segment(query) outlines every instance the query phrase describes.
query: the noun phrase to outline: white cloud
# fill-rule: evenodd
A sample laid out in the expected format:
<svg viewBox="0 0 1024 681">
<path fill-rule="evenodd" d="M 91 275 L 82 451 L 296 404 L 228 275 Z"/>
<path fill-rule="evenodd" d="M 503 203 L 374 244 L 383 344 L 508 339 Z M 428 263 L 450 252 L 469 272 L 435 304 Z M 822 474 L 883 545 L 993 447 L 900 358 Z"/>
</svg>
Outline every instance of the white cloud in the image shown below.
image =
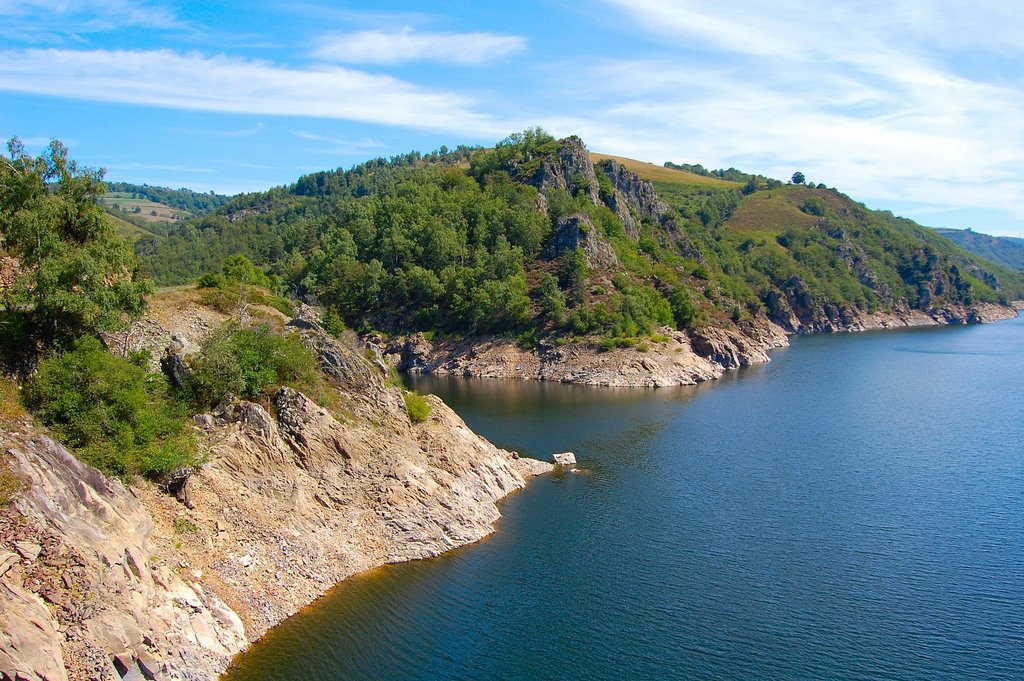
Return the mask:
<svg viewBox="0 0 1024 681">
<path fill-rule="evenodd" d="M 361 153 L 370 153 L 374 150 L 386 148 L 385 144 L 373 139 L 351 140 L 331 135 L 325 135 L 304 130 L 290 130 L 289 134 L 296 138 L 317 143 L 316 151 L 322 153 L 351 155 Z"/>
<path fill-rule="evenodd" d="M 325 36 L 314 53 L 318 58 L 334 62 L 391 65 L 416 61 L 431 61 L 464 65 L 482 65 L 525 50 L 525 41 L 522 37 L 481 32 L 457 33 L 417 32 L 407 27 L 397 32 L 372 30 L 350 33 L 341 33 Z"/>
<path fill-rule="evenodd" d="M 149 29 L 178 29 L 186 26 L 173 12 L 162 6 L 136 0 L 93 0 L 86 2 L 72 2 L 65 0 L 0 0 L 0 17 L 4 18 L 0 32 L 16 40 L 52 40 L 60 36 L 74 37 L 80 34 L 103 32 L 128 27 L 141 27 Z"/>
<path fill-rule="evenodd" d="M 258 61 L 194 54 L 181 55 L 170 51 L 117 51 L 28 50 L 0 52 L 0 90 L 99 101 L 220 112 L 340 119 L 412 128 L 493 135 L 503 134 L 490 118 L 474 110 L 475 101 L 455 93 L 426 90 L 389 76 L 370 74 L 340 67 L 289 68 Z"/>
<path fill-rule="evenodd" d="M 594 112 L 576 128 L 594 149 L 660 162 L 665 160 L 699 162 L 711 167 L 731 166 L 784 178 L 801 169 L 810 179 L 838 187 L 872 205 L 918 205 L 938 212 L 967 208 L 998 210 L 1024 220 L 1024 117 L 1024 89 L 1018 74 L 1009 76 L 997 68 L 1008 54 L 1019 64 L 1024 43 L 1022 23 L 998 3 L 971 4 L 969 14 L 950 1 L 924 3 L 913 0 L 829 5 L 808 13 L 806 3 L 783 5 L 741 1 L 727 5 L 647 0 L 606 0 L 643 28 L 656 43 L 648 59 L 614 59 L 573 63 L 574 83 L 571 95 L 579 111 L 590 109 Z M 970 73 L 955 59 L 956 50 L 971 50 L 974 60 Z"/>
</svg>

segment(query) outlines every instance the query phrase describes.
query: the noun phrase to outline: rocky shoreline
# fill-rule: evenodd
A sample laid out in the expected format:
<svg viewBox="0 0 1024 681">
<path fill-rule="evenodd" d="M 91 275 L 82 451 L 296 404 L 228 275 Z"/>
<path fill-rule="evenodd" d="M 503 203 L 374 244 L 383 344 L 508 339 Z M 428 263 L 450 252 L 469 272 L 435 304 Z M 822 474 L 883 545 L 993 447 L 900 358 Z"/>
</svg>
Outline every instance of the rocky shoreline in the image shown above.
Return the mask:
<svg viewBox="0 0 1024 681">
<path fill-rule="evenodd" d="M 660 340 L 642 340 L 633 346 L 606 350 L 592 342 L 542 343 L 532 348 L 524 348 L 507 338 L 429 340 L 424 334 L 396 337 L 382 349 L 384 357 L 402 372 L 472 377 L 535 380 L 614 387 L 664 387 L 693 384 L 719 378 L 728 370 L 768 362 L 771 349 L 789 346 L 789 336 L 810 333 L 845 333 L 884 329 L 959 324 L 987 323 L 1015 317 L 1017 313 L 1012 307 L 982 304 L 971 307 L 946 307 L 926 312 L 902 308 L 889 313 L 845 312 L 826 327 L 804 325 L 796 318 L 785 326 L 760 318 L 745 321 L 734 327 L 708 327 L 694 333 L 664 328 L 659 330 Z"/>
<path fill-rule="evenodd" d="M 426 421 L 414 425 L 406 412 L 401 389 L 388 384 L 382 371 L 357 351 L 305 323 L 299 331 L 315 349 L 338 391 L 339 402 L 330 412 L 294 390 L 281 388 L 268 404 L 236 401 L 195 419 L 209 462 L 191 475 L 175 497 L 145 482 L 127 486 L 78 461 L 25 417 L 4 421 L 0 441 L 5 463 L 24 484 L 11 507 L 0 510 L 0 676 L 21 679 L 214 679 L 227 668 L 231 658 L 273 627 L 351 575 L 383 564 L 426 558 L 479 540 L 492 532 L 501 499 L 524 486 L 527 478 L 553 470 L 553 464 L 516 456 L 475 435 L 441 400 L 427 396 L 432 411 Z M 179 310 L 169 315 L 179 326 L 164 326 L 149 318 L 150 342 L 163 343 L 172 333 L 187 344 L 218 321 L 207 314 L 200 320 Z"/>
<path fill-rule="evenodd" d="M 237 401 L 194 419 L 209 454 L 208 464 L 190 476 L 176 498 L 149 484 L 124 485 L 83 464 L 24 417 L 3 422 L 0 452 L 25 487 L 11 508 L 0 511 L 0 612 L 0 672 L 14 679 L 212 679 L 225 670 L 234 655 L 350 575 L 384 564 L 429 557 L 484 538 L 500 515 L 496 504 L 532 476 L 553 470 L 551 464 L 519 457 L 477 436 L 441 401 L 430 396 L 431 417 L 421 425 L 410 422 L 399 388 L 387 384 L 380 362 L 301 321 L 295 323 L 337 388 L 340 403 L 330 412 L 292 389 L 280 389 L 268 405 Z M 403 370 L 482 377 L 532 379 L 610 386 L 672 386 L 716 379 L 730 369 L 769 361 L 769 350 L 788 345 L 787 329 L 761 318 L 728 328 L 710 327 L 694 334 L 665 329 L 661 341 L 603 352 L 583 341 L 523 349 L 506 339 L 430 342 L 420 334 L 392 342 L 380 355 Z M 1017 315 L 1010 307 L 980 305 L 970 308 L 855 316 L 834 332 L 995 321 Z M 183 299 L 178 309 L 157 306 L 133 342 L 163 347 L 171 336 L 192 344 L 223 320 Z"/>
</svg>

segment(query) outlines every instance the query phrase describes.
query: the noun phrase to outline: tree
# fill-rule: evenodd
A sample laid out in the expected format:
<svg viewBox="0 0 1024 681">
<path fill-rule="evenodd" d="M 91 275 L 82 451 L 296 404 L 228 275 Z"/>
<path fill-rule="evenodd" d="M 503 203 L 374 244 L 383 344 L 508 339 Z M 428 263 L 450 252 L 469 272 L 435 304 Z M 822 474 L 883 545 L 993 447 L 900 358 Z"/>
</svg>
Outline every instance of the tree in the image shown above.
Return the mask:
<svg viewBox="0 0 1024 681">
<path fill-rule="evenodd" d="M 792 175 L 791 180 L 793 184 L 803 184 L 805 181 L 805 176 L 802 172 L 798 171 Z"/>
<path fill-rule="evenodd" d="M 27 154 L 21 141 L 14 137 L 8 144 L 9 157 L 0 156 L 0 246 L 18 261 L 18 275 L 12 285 L 0 294 L 0 313 L 29 337 L 49 344 L 123 326 L 126 318 L 140 315 L 145 306 L 145 295 L 151 291 L 150 282 L 139 279 L 135 257 L 128 243 L 120 239 L 96 199 L 104 193 L 103 171 L 80 167 L 67 157 L 67 149 L 55 139 L 38 158 Z"/>
</svg>

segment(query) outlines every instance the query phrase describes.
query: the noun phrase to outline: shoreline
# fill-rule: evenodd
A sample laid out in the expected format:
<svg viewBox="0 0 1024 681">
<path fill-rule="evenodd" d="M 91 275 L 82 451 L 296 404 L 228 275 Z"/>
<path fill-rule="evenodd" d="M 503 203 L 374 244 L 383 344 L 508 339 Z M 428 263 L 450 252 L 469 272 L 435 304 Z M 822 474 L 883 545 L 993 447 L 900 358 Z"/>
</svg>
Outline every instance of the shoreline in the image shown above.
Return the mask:
<svg viewBox="0 0 1024 681">
<path fill-rule="evenodd" d="M 988 304 L 970 307 L 949 307 L 926 312 L 904 309 L 888 313 L 861 313 L 845 316 L 837 326 L 815 330 L 792 322 L 785 328 L 764 318 L 748 320 L 732 328 L 710 327 L 693 332 L 679 331 L 665 327 L 657 331 L 662 341 L 640 338 L 634 347 L 603 350 L 593 341 L 580 340 L 561 343 L 544 342 L 533 348 L 524 349 L 511 339 L 498 337 L 431 340 L 421 333 L 398 337 L 384 347 L 376 349 L 384 359 L 405 373 L 543 381 L 610 387 L 668 387 L 694 384 L 718 379 L 727 371 L 741 367 L 770 362 L 770 350 L 789 346 L 789 337 L 919 327 L 990 323 L 1015 317 L 1017 313 L 1012 307 Z"/>
<path fill-rule="evenodd" d="M 274 397 L 274 410 L 244 401 L 195 419 L 210 449 L 210 462 L 189 479 L 188 506 L 150 485 L 127 487 L 82 464 L 26 421 L 5 433 L 3 447 L 30 488 L 16 503 L 19 560 L 6 558 L 0 595 L 5 611 L 24 615 L 7 622 L 8 631 L 37 640 L 18 661 L 20 672 L 44 671 L 52 678 L 112 677 L 121 667 L 159 669 L 158 678 L 217 678 L 233 660 L 277 625 L 310 605 L 353 575 L 388 564 L 432 557 L 489 537 L 501 515 L 498 504 L 532 477 L 553 471 L 553 464 L 515 456 L 474 433 L 439 399 L 430 395 L 431 417 L 422 424 L 410 424 L 399 390 L 388 385 L 359 352 L 331 340 L 321 350 L 340 360 L 339 389 L 344 404 L 340 420 L 299 393 L 283 390 Z M 790 344 L 782 327 L 763 321 L 738 330 L 710 328 L 694 334 L 673 331 L 653 349 L 620 348 L 603 353 L 582 342 L 525 351 L 506 339 L 458 342 L 413 355 L 438 374 L 544 380 L 614 387 L 658 387 L 714 380 L 733 368 L 770 361 L 769 350 Z M 982 306 L 940 314 L 866 315 L 842 332 L 999 321 L 1018 315 L 1006 306 Z M 410 348 L 424 350 L 422 335 Z M 387 352 L 390 362 L 405 357 Z"/>
</svg>

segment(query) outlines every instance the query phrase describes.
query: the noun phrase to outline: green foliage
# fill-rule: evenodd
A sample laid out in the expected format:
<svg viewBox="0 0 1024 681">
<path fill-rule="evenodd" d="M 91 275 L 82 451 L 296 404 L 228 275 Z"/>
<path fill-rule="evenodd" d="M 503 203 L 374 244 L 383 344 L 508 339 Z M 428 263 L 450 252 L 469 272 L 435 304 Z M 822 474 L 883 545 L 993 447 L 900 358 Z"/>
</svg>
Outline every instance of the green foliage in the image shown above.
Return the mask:
<svg viewBox="0 0 1024 681">
<path fill-rule="evenodd" d="M 524 350 L 530 350 L 537 346 L 539 340 L 536 329 L 528 329 L 517 336 L 516 341 L 519 347 Z"/>
<path fill-rule="evenodd" d="M 807 214 L 817 216 L 825 216 L 826 204 L 820 197 L 810 197 L 801 205 L 801 211 Z"/>
<path fill-rule="evenodd" d="M 708 318 L 706 313 L 695 305 L 688 289 L 683 286 L 677 286 L 670 294 L 669 301 L 676 326 L 681 329 L 695 330 L 707 324 Z"/>
<path fill-rule="evenodd" d="M 223 274 L 226 281 L 246 285 L 252 285 L 270 289 L 274 286 L 269 277 L 248 258 L 244 255 L 236 254 L 226 258 L 223 267 Z"/>
<path fill-rule="evenodd" d="M 197 464 L 196 443 L 180 412 L 166 394 L 166 384 L 162 376 L 146 374 L 144 370 L 128 361 L 108 353 L 96 338 L 86 337 L 76 342 L 73 349 L 62 354 L 55 354 L 41 361 L 37 373 L 25 387 L 25 401 L 42 422 L 51 428 L 64 443 L 75 449 L 83 460 L 110 474 L 124 478 L 138 474 L 158 479 L 180 468 Z"/>
<path fill-rule="evenodd" d="M 95 200 L 104 190 L 101 171 L 78 167 L 75 161 L 67 159 L 67 149 L 55 139 L 40 157 L 30 156 L 16 137 L 8 143 L 9 157 L 0 156 L 0 246 L 20 261 L 20 273 L 12 286 L 3 292 L 4 317 L 22 317 L 20 328 L 47 343 L 59 342 L 99 331 L 117 329 L 127 318 L 139 315 L 145 306 L 145 295 L 153 289 L 136 275 L 136 262 L 129 246 L 117 237 L 110 221 Z"/>
<path fill-rule="evenodd" d="M 345 330 L 345 326 L 343 321 L 339 315 L 332 309 L 328 309 L 324 313 L 321 320 L 321 325 L 327 333 L 336 338 L 341 338 Z"/>
<path fill-rule="evenodd" d="M 213 211 L 229 201 L 229 197 L 212 193 L 202 193 L 183 188 L 175 190 L 168 188 L 117 182 L 107 183 L 107 193 L 127 193 L 191 213 L 195 215 L 202 215 Z"/>
<path fill-rule="evenodd" d="M 137 243 L 148 267 L 168 283 L 187 271 L 221 271 L 229 256 L 242 255 L 280 291 L 316 298 L 352 329 L 379 328 L 389 332 L 436 331 L 444 334 L 523 333 L 622 336 L 651 334 L 662 322 L 691 329 L 709 323 L 741 323 L 746 315 L 763 311 L 768 301 L 806 287 L 813 305 L 828 303 L 864 310 L 888 309 L 903 301 L 914 307 L 1007 297 L 1024 288 L 1024 278 L 976 263 L 904 220 L 867 210 L 839 193 L 730 170 L 708 171 L 698 166 L 672 166 L 698 175 L 636 163 L 629 167 L 649 178 L 670 209 L 656 218 L 633 213 L 638 230 L 627 234 L 619 217 L 608 207 L 615 195 L 605 163 L 596 165 L 598 205 L 583 190 L 587 173 L 572 171 L 566 188 L 537 189 L 540 168 L 560 154 L 564 145 L 539 129 L 513 135 L 490 149 L 403 155 L 370 161 L 352 169 L 313 173 L 293 186 L 235 198 L 214 214 L 179 226 L 171 236 Z M 605 282 L 617 272 L 589 266 L 583 249 L 566 250 L 554 264 L 543 255 L 557 221 L 570 214 L 586 214 L 595 233 L 586 236 L 612 245 L 628 281 L 609 293 Z"/>
<path fill-rule="evenodd" d="M 194 358 L 192 386 L 187 386 L 193 402 L 202 405 L 213 406 L 228 396 L 251 400 L 266 397 L 277 388 L 285 385 L 293 387 L 315 398 L 323 398 L 324 388 L 315 357 L 295 334 L 276 335 L 267 324 L 250 327 L 243 327 L 231 321 L 223 325 L 205 341 L 198 356 Z"/>
<path fill-rule="evenodd" d="M 426 421 L 431 412 L 431 407 L 428 401 L 421 395 L 415 392 L 406 392 L 403 396 L 406 410 L 412 424 L 418 424 Z"/>
<path fill-rule="evenodd" d="M 198 526 L 186 518 L 182 517 L 177 517 L 174 521 L 174 526 L 175 532 L 185 534 L 195 534 L 198 530 Z"/>
<path fill-rule="evenodd" d="M 801 172 L 798 171 L 793 174 L 791 180 L 792 184 L 804 184 L 805 180 L 805 175 Z"/>
<path fill-rule="evenodd" d="M 540 297 L 539 301 L 541 309 L 546 319 L 554 326 L 560 326 L 564 321 L 567 308 L 566 297 L 559 287 L 557 278 L 546 272 L 541 274 L 539 286 Z"/>
<path fill-rule="evenodd" d="M 243 255 L 234 255 L 226 258 L 221 274 L 202 274 L 196 281 L 196 287 L 205 290 L 201 299 L 204 304 L 229 314 L 237 311 L 247 304 L 267 305 L 276 309 L 288 317 L 294 313 L 292 300 L 274 294 L 270 289 L 275 288 L 275 282 Z"/>
</svg>

